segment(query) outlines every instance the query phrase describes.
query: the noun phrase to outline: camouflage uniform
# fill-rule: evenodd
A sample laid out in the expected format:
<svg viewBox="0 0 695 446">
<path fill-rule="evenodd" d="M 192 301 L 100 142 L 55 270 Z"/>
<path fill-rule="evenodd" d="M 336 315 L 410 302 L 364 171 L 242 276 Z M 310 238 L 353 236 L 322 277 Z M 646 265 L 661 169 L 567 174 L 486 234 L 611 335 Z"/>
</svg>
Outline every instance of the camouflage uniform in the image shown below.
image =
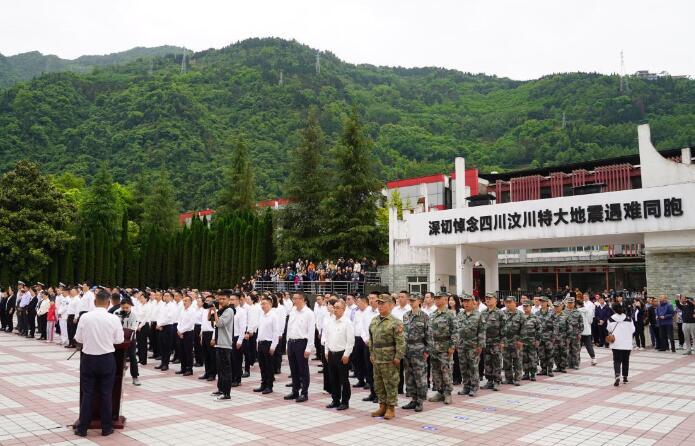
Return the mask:
<svg viewBox="0 0 695 446">
<path fill-rule="evenodd" d="M 504 324 L 502 332 L 503 336 L 503 361 L 506 383 L 513 383 L 517 384 L 521 377 L 522 370 L 521 357 L 521 352 L 517 345 L 520 340 L 521 330 L 524 323 L 524 315 L 518 311 L 510 312 L 508 311 L 504 313 Z"/>
<path fill-rule="evenodd" d="M 429 352 L 432 345 L 432 333 L 428 316 L 425 312 L 421 310 L 414 314 L 411 310 L 406 313 L 403 318 L 405 345 L 404 370 L 406 385 L 406 394 L 412 398 L 415 403 L 423 403 L 427 397 L 427 362 L 424 357 L 424 354 Z"/>
<path fill-rule="evenodd" d="M 542 308 L 536 315 L 541 324 L 541 333 L 540 344 L 538 350 L 541 370 L 539 375 L 546 375 L 553 376 L 552 370 L 555 345 L 558 335 L 558 327 L 556 321 L 557 317 L 550 307 L 546 312 Z"/>
<path fill-rule="evenodd" d="M 555 328 L 557 335 L 555 345 L 554 356 L 557 372 L 565 372 L 566 370 L 568 358 L 567 353 L 568 339 L 569 335 L 568 330 L 568 317 L 566 312 L 562 311 L 561 313 L 555 315 Z"/>
<path fill-rule="evenodd" d="M 457 319 L 459 343 L 458 344 L 458 354 L 463 386 L 463 390 L 460 394 L 469 394 L 474 397 L 479 388 L 479 378 L 478 367 L 480 355 L 480 351 L 485 347 L 485 327 L 482 315 L 475 308 L 469 315 L 464 309 L 458 314 Z"/>
<path fill-rule="evenodd" d="M 399 380 L 399 367 L 393 364 L 393 359 L 402 359 L 405 352 L 405 344 L 403 332 L 403 324 L 390 314 L 385 317 L 378 315 L 372 319 L 369 329 L 370 334 L 369 345 L 369 350 L 373 360 L 373 381 L 379 403 L 394 407 L 397 403 L 397 388 Z"/>
<path fill-rule="evenodd" d="M 500 345 L 502 342 L 502 329 L 504 325 L 504 320 L 503 313 L 496 307 L 491 309 L 487 308 L 480 314 L 485 328 L 485 347 L 484 372 L 485 376 L 488 381 L 487 388 L 494 388 L 495 383 L 501 384 L 502 356 Z"/>
<path fill-rule="evenodd" d="M 575 308 L 571 310 L 564 310 L 567 315 L 568 350 L 568 366 L 575 369 L 579 368 L 580 360 L 580 355 L 581 345 L 580 336 L 583 330 L 583 318 L 580 312 Z"/>
<path fill-rule="evenodd" d="M 437 309 L 431 316 L 430 322 L 433 341 L 433 347 L 430 352 L 430 357 L 432 376 L 433 389 L 445 396 L 450 396 L 453 389 L 452 376 L 452 357 L 449 356 L 448 351 L 451 348 L 455 348 L 458 343 L 458 333 L 455 314 L 447 309 L 440 311 Z"/>
<path fill-rule="evenodd" d="M 524 374 L 523 379 L 530 379 L 535 381 L 535 375 L 537 371 L 538 359 L 538 349 L 536 343 L 539 343 L 541 338 L 541 322 L 534 314 L 524 315 L 524 320 L 521 331 L 520 339 L 523 344 L 522 361 L 522 366 Z"/>
</svg>

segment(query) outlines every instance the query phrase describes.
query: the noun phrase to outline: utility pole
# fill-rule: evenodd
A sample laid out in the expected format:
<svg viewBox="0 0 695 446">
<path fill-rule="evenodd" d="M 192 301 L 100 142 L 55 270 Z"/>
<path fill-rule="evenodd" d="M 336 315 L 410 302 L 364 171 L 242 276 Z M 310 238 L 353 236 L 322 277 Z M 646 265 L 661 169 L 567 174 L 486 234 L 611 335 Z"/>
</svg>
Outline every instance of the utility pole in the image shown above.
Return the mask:
<svg viewBox="0 0 695 446">
<path fill-rule="evenodd" d="M 626 73 L 624 59 L 624 55 L 621 49 L 620 56 L 620 92 L 629 94 L 629 90 L 628 77 Z"/>
<path fill-rule="evenodd" d="M 181 73 L 185 73 L 186 71 L 186 52 L 184 49 L 183 53 L 181 67 Z"/>
<path fill-rule="evenodd" d="M 320 75 L 320 52 L 317 50 L 316 56 L 316 60 L 315 64 L 316 72 L 317 75 Z"/>
</svg>

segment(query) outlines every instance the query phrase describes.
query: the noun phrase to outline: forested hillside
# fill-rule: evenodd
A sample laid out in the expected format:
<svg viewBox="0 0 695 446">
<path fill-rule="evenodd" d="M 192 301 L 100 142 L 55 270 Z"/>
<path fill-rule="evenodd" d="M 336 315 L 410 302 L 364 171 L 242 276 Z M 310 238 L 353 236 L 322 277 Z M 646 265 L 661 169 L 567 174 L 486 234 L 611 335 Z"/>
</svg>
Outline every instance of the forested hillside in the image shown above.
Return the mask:
<svg viewBox="0 0 695 446">
<path fill-rule="evenodd" d="M 124 183 L 162 168 L 170 172 L 179 203 L 186 209 L 213 206 L 222 181 L 222 167 L 229 162 L 232 139 L 242 137 L 251 149 L 259 199 L 283 195 L 290 150 L 298 144 L 298 129 L 302 127 L 309 106 L 318 105 L 321 125 L 330 145 L 337 140 L 343 118 L 355 104 L 372 142 L 382 180 L 452 170 L 454 156 L 466 156 L 468 164 L 484 170 L 501 170 L 601 158 L 637 152 L 635 125 L 647 121 L 659 149 L 695 145 L 695 80 L 663 78 L 653 81 L 629 78 L 629 92 L 620 92 L 619 77 L 583 73 L 557 74 L 526 82 L 437 68 L 408 69 L 347 64 L 328 52 L 320 53 L 320 71 L 316 64 L 316 51 L 297 42 L 274 39 L 249 39 L 219 50 L 209 50 L 187 56 L 185 73 L 181 69 L 181 54 L 143 58 L 124 64 L 97 68 L 88 73 L 49 73 L 0 91 L 0 173 L 8 170 L 21 158 L 39 162 L 43 170 L 54 173 L 69 171 L 86 177 L 88 182 L 102 160 L 107 160 L 116 180 Z M 324 161 L 331 162 L 330 148 L 326 150 Z"/>
</svg>

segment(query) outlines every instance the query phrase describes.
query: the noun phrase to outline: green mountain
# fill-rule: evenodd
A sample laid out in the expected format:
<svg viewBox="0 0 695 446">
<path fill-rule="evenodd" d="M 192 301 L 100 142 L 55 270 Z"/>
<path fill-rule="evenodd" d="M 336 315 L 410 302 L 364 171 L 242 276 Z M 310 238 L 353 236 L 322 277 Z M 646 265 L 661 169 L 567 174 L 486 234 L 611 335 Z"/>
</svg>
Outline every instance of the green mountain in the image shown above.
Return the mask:
<svg viewBox="0 0 695 446">
<path fill-rule="evenodd" d="M 27 158 L 40 162 L 46 171 L 56 173 L 67 171 L 89 178 L 101 161 L 107 161 L 117 181 L 128 182 L 136 175 L 163 168 L 171 172 L 179 201 L 185 209 L 213 206 L 222 181 L 221 168 L 229 161 L 230 139 L 242 134 L 251 149 L 260 199 L 282 195 L 291 150 L 295 145 L 309 105 L 320 107 L 320 121 L 331 146 L 336 141 L 344 117 L 355 104 L 374 144 L 375 166 L 384 180 L 452 170 L 454 156 L 465 156 L 468 164 L 484 170 L 500 170 L 550 165 L 636 153 L 636 124 L 647 121 L 652 125 L 652 134 L 659 149 L 695 145 L 695 80 L 665 77 L 650 81 L 635 77 L 629 78 L 629 91 L 621 92 L 619 77 L 588 73 L 556 74 L 525 82 L 440 68 L 403 68 L 348 64 L 329 52 L 321 52 L 317 69 L 317 51 L 294 41 L 267 38 L 246 40 L 218 50 L 207 50 L 187 56 L 184 73 L 180 53 L 96 68 L 87 73 L 49 73 L 0 91 L 0 172 L 8 170 L 18 159 Z M 326 162 L 331 162 L 330 152 L 325 154 Z"/>
<path fill-rule="evenodd" d="M 28 80 L 46 73 L 70 71 L 85 73 L 89 72 L 94 68 L 127 63 L 142 58 L 147 58 L 163 56 L 170 54 L 176 54 L 180 55 L 185 51 L 191 55 L 191 52 L 182 48 L 173 46 L 162 46 L 150 48 L 138 47 L 126 51 L 104 55 L 86 55 L 73 60 L 62 59 L 54 55 L 44 55 L 37 51 L 28 52 L 7 57 L 0 54 L 0 88 L 10 86 L 16 82 Z"/>
</svg>

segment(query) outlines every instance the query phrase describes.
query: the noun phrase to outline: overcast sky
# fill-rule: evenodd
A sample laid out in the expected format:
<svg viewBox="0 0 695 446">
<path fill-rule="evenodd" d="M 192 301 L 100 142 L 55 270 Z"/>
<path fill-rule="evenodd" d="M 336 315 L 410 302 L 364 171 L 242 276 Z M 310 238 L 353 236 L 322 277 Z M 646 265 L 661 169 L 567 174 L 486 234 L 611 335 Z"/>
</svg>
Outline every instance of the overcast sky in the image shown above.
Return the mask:
<svg viewBox="0 0 695 446">
<path fill-rule="evenodd" d="M 481 72 L 519 79 L 529 79 L 556 72 L 578 71 L 619 72 L 620 50 L 624 50 L 626 71 L 630 73 L 642 69 L 695 76 L 694 32 L 695 0 L 420 0 L 353 0 L 349 1 L 289 0 L 281 1 L 259 0 L 109 0 L 3 0 L 0 6 L 0 54 L 9 55 L 35 50 L 68 59 L 87 54 L 103 54 L 125 50 L 137 46 L 178 45 L 197 51 L 209 48 L 218 48 L 246 38 L 272 36 L 295 39 L 314 48 L 329 50 L 347 62 L 395 66 L 439 66 L 477 73 Z"/>
</svg>

